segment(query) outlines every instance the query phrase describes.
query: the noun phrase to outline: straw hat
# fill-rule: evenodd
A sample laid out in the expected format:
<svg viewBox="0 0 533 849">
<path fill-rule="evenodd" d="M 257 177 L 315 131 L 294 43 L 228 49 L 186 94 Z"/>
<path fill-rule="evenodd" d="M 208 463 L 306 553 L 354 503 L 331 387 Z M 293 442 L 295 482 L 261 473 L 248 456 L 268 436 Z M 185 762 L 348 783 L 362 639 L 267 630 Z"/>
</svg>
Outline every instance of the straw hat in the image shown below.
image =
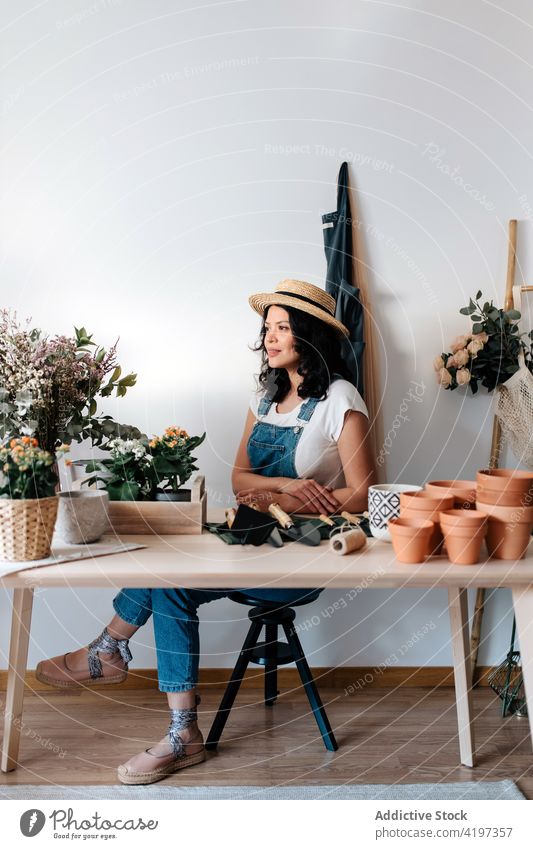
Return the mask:
<svg viewBox="0 0 533 849">
<path fill-rule="evenodd" d="M 323 321 L 332 327 L 338 332 L 347 337 L 349 336 L 349 331 L 343 324 L 334 317 L 336 303 L 334 298 L 322 289 L 312 284 L 302 281 L 287 279 L 279 283 L 274 293 L 260 293 L 249 296 L 249 302 L 253 309 L 263 316 L 265 308 L 273 304 L 286 305 L 307 313 Z"/>
</svg>

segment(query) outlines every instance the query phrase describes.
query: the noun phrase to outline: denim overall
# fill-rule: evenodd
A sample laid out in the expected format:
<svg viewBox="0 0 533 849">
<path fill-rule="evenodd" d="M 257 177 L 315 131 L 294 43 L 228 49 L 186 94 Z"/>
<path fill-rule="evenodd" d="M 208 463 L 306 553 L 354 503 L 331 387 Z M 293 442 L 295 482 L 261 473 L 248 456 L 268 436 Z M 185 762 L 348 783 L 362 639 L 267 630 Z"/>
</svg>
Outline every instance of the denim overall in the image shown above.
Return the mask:
<svg viewBox="0 0 533 849">
<path fill-rule="evenodd" d="M 125 621 L 133 625 L 143 626 L 152 615 L 157 655 L 159 690 L 163 692 L 181 692 L 195 688 L 198 682 L 199 660 L 200 653 L 198 607 L 202 604 L 227 596 L 236 590 L 200 590 L 167 587 L 163 588 L 146 588 L 122 589 L 113 600 L 114 611 Z M 297 478 L 294 460 L 298 442 L 305 426 L 310 419 L 318 402 L 317 398 L 310 398 L 302 405 L 296 426 L 279 426 L 262 422 L 273 402 L 263 397 L 258 408 L 258 420 L 255 424 L 249 439 L 247 448 L 251 466 L 255 472 L 273 477 L 277 476 Z M 310 602 L 320 595 L 321 589 L 262 589 L 250 588 L 245 591 L 260 601 L 269 600 L 290 603 L 300 599 Z"/>
<path fill-rule="evenodd" d="M 310 397 L 304 402 L 297 418 L 297 424 L 293 426 L 280 426 L 262 421 L 271 408 L 273 401 L 265 397 L 260 402 L 257 416 L 258 420 L 255 424 L 248 440 L 247 451 L 251 467 L 255 473 L 271 477 L 281 477 L 298 478 L 295 463 L 296 449 L 304 428 L 311 418 L 320 399 Z M 305 589 L 295 590 L 291 589 L 255 590 L 249 592 L 259 599 L 268 599 L 290 603 L 297 598 L 305 597 L 309 603 L 318 596 L 321 590 Z"/>
</svg>

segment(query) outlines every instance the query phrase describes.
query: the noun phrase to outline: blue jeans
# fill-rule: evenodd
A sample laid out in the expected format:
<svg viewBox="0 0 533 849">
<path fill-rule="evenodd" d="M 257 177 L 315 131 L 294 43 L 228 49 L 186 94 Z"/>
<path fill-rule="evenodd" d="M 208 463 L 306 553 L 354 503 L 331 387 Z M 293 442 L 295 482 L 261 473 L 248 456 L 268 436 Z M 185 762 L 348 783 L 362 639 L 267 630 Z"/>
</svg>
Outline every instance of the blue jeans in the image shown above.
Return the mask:
<svg viewBox="0 0 533 849">
<path fill-rule="evenodd" d="M 152 615 L 156 647 L 159 688 L 161 692 L 181 692 L 195 688 L 198 682 L 199 656 L 199 622 L 197 612 L 199 605 L 227 596 L 236 590 L 201 590 L 174 588 L 134 589 L 121 589 L 113 601 L 114 610 L 122 619 L 132 625 L 143 626 Z M 303 597 L 311 603 L 323 590 L 292 589 L 274 590 L 259 590 L 247 591 L 259 600 L 269 600 L 289 603 Z"/>
</svg>

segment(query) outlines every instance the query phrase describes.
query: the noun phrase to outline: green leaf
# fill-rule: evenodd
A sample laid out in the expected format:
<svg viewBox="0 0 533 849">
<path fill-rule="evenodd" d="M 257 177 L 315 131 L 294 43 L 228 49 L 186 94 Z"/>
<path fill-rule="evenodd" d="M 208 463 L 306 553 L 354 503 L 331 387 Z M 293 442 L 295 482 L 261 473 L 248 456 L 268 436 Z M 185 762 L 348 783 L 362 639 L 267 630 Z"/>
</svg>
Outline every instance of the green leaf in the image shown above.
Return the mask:
<svg viewBox="0 0 533 849">
<path fill-rule="evenodd" d="M 480 299 L 482 297 L 482 293 L 479 289 L 476 295 L 476 300 Z"/>
<path fill-rule="evenodd" d="M 515 309 L 512 309 L 507 311 L 506 310 L 505 314 L 509 319 L 513 320 L 517 320 L 521 318 L 521 312 Z"/>
<path fill-rule="evenodd" d="M 474 323 L 472 329 L 473 333 L 476 334 L 483 332 L 483 324 L 481 323 Z"/>
<path fill-rule="evenodd" d="M 460 314 L 469 316 L 473 313 L 474 313 L 476 309 L 475 305 L 472 307 L 466 307 L 462 308 L 459 310 Z"/>
<path fill-rule="evenodd" d="M 137 378 L 137 373 L 130 373 L 119 381 L 120 385 L 128 387 L 134 386 L 136 382 Z"/>
<path fill-rule="evenodd" d="M 113 383 L 117 381 L 121 374 L 122 370 L 120 366 L 117 366 L 114 370 L 109 380 L 109 383 Z"/>
</svg>

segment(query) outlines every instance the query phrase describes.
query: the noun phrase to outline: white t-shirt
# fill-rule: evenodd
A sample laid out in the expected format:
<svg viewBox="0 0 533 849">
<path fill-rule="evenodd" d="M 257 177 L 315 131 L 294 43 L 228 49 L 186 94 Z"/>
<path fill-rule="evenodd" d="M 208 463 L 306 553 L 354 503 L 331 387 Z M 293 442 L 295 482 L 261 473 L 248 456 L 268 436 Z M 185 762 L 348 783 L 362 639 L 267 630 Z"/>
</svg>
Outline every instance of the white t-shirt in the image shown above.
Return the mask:
<svg viewBox="0 0 533 849">
<path fill-rule="evenodd" d="M 297 445 L 294 461 L 298 478 L 313 478 L 323 485 L 335 488 L 345 487 L 345 480 L 337 445 L 344 423 L 345 414 L 349 409 L 361 412 L 368 418 L 367 407 L 355 386 L 345 379 L 337 378 L 329 387 L 328 396 L 317 404 L 310 420 L 305 424 Z M 300 424 L 296 419 L 305 400 L 290 412 L 277 413 L 273 403 L 267 415 L 260 418 L 263 422 L 286 427 Z M 262 390 L 252 393 L 250 407 L 257 419 L 259 404 L 266 391 Z"/>
</svg>

